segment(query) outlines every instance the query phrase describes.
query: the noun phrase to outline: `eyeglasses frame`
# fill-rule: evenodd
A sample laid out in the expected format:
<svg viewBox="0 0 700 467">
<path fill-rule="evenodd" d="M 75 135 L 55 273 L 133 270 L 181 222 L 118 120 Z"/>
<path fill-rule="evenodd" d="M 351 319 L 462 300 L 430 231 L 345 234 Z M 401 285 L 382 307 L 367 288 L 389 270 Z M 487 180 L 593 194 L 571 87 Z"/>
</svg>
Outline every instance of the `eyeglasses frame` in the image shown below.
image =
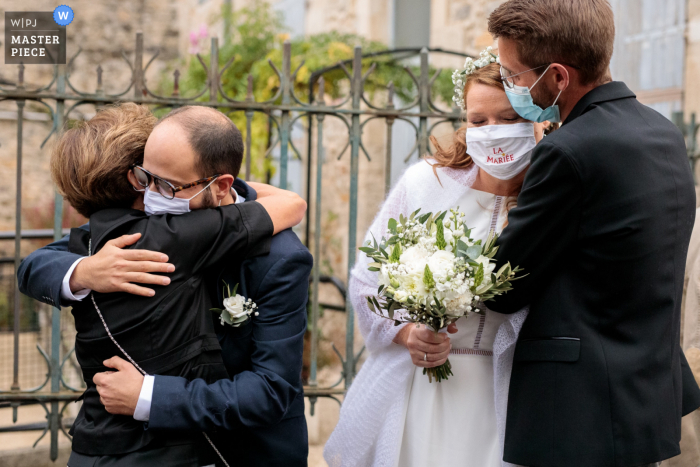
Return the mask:
<svg viewBox="0 0 700 467">
<path fill-rule="evenodd" d="M 505 86 L 509 89 L 514 89 L 515 83 L 511 81 L 513 77 L 515 77 L 525 73 L 547 67 L 559 62 L 552 62 L 552 63 L 541 65 L 521 72 L 510 75 L 506 77 L 504 73 L 505 69 L 501 64 L 500 68 L 501 80 Z M 581 69 L 577 66 L 566 64 L 565 62 L 561 64 L 568 66 L 577 70 Z"/>
<path fill-rule="evenodd" d="M 165 194 L 161 193 L 166 199 L 174 199 L 177 192 L 196 186 L 206 183 L 210 182 L 215 179 L 221 176 L 221 174 L 218 174 L 208 177 L 197 180 L 191 183 L 185 184 L 180 186 L 176 186 L 167 180 L 152 173 L 148 171 L 138 164 L 132 164 L 131 169 L 137 168 L 145 173 L 150 178 L 159 180 L 166 183 L 170 188 L 172 193 L 172 197 L 168 198 Z M 138 177 L 134 175 L 138 183 L 144 188 L 150 186 L 151 182 L 150 179 L 148 185 L 144 186 L 138 181 Z"/>
</svg>

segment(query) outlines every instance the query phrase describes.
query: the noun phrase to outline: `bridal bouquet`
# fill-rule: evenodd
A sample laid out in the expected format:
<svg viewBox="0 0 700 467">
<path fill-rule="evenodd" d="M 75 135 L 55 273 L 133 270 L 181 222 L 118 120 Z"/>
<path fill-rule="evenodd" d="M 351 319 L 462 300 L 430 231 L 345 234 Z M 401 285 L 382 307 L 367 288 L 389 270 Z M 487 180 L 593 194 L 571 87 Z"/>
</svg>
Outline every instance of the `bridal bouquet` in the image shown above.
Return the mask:
<svg viewBox="0 0 700 467">
<path fill-rule="evenodd" d="M 387 233 L 388 238 L 382 238 L 379 244 L 375 238 L 359 249 L 374 261 L 369 266 L 369 270 L 379 272 L 379 285 L 377 295 L 366 297 L 370 310 L 380 316 L 395 321 L 396 325 L 407 323 L 424 324 L 436 333 L 468 313 L 485 313 L 478 308 L 480 303 L 512 289 L 511 283 L 521 269 L 507 263 L 494 273 L 496 265 L 492 259 L 498 248 L 494 246 L 498 235 L 490 235 L 483 244 L 481 240 L 473 241 L 463 219 L 464 215 L 458 208 L 448 211 L 419 215 L 420 209 L 408 216 L 400 215 L 399 220 L 389 219 Z M 434 377 L 438 383 L 452 374 L 449 360 L 441 366 L 424 369 L 423 373 L 428 375 L 430 383 Z"/>
</svg>

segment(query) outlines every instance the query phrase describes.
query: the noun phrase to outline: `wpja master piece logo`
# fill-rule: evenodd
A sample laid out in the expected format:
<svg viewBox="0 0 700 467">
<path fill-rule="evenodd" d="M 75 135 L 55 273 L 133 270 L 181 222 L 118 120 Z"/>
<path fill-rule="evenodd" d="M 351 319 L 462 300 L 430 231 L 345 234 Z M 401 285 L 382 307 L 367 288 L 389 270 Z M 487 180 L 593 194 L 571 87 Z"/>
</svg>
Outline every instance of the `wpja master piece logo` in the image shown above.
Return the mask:
<svg viewBox="0 0 700 467">
<path fill-rule="evenodd" d="M 5 64 L 66 64 L 66 26 L 73 21 L 74 13 L 72 9 L 65 5 L 61 5 L 52 12 L 5 12 Z"/>
</svg>

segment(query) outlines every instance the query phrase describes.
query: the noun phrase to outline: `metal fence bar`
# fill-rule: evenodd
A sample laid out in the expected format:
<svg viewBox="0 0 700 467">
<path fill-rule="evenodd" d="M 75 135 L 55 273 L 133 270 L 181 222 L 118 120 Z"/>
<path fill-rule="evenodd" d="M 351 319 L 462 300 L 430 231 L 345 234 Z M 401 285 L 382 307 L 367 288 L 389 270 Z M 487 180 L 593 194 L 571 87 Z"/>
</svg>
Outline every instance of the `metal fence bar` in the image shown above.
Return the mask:
<svg viewBox="0 0 700 467">
<path fill-rule="evenodd" d="M 11 390 L 20 390 L 19 377 L 19 344 L 20 322 L 20 294 L 16 277 L 19 269 L 21 252 L 22 198 L 22 171 L 23 127 L 23 115 L 25 104 L 25 100 L 17 100 L 16 103 L 18 109 L 17 128 L 16 184 L 15 237 L 15 276 L 14 299 L 14 338 L 13 381 Z M 13 409 L 13 420 L 16 420 L 16 406 Z M 20 65 L 20 78 L 23 73 L 23 65 Z"/>
<path fill-rule="evenodd" d="M 55 305 L 52 309 L 51 342 L 51 359 L 50 363 L 51 385 L 51 394 L 60 392 L 61 378 L 60 352 L 61 346 L 61 309 Z M 55 461 L 58 457 L 58 438 L 61 422 L 61 412 L 58 406 L 58 401 L 54 400 L 51 404 L 51 409 L 48 424 L 48 428 L 50 432 L 50 460 Z M 62 236 L 63 197 L 56 191 L 54 207 L 54 241 L 60 240 Z M 65 100 L 60 99 L 56 101 L 55 124 L 57 135 L 62 133 L 64 126 Z M 57 88 L 58 93 L 65 93 L 66 79 L 66 65 L 58 65 Z"/>
<path fill-rule="evenodd" d="M 287 109 L 282 109 L 281 114 L 281 118 L 279 130 L 280 134 L 280 163 L 279 187 L 283 189 L 287 189 L 288 179 L 288 150 L 291 127 L 290 124 L 290 111 Z M 293 82 L 291 75 L 291 44 L 288 40 L 284 42 L 283 51 L 283 67 L 280 79 L 282 90 L 282 105 L 290 105 Z"/>
<path fill-rule="evenodd" d="M 323 126 L 325 115 L 319 113 L 316 117 L 317 131 L 316 172 L 314 226 L 314 262 L 312 286 L 312 311 L 310 357 L 310 369 L 309 386 L 315 390 L 318 386 L 317 374 L 318 358 L 318 321 L 320 313 L 319 302 L 319 288 L 321 272 L 320 267 L 321 248 L 322 184 L 322 177 L 325 154 L 323 144 Z M 319 105 L 323 105 L 324 99 L 324 80 L 322 76 L 319 82 L 319 94 L 318 101 Z M 316 396 L 311 396 L 310 401 L 310 414 L 314 416 Z M 310 165 L 311 159 L 309 151 L 308 160 Z"/>
<path fill-rule="evenodd" d="M 55 229 L 25 229 L 20 231 L 20 237 L 23 239 L 54 239 Z M 14 241 L 17 237 L 16 231 L 12 230 L 13 231 L 0 231 L 0 240 L 12 240 Z M 61 229 L 61 235 L 67 235 L 70 231 L 70 229 Z"/>
<path fill-rule="evenodd" d="M 349 203 L 347 277 L 350 278 L 357 250 L 357 210 L 358 192 L 359 158 L 361 135 L 360 118 L 359 114 L 353 114 L 351 118 L 350 150 L 350 184 Z M 355 375 L 356 365 L 354 350 L 354 310 L 350 300 L 346 300 L 346 343 L 345 366 L 345 389 L 349 388 Z M 360 109 L 363 88 L 362 65 L 362 54 L 360 46 L 356 46 L 354 50 L 351 91 L 352 95 L 352 109 Z"/>
</svg>

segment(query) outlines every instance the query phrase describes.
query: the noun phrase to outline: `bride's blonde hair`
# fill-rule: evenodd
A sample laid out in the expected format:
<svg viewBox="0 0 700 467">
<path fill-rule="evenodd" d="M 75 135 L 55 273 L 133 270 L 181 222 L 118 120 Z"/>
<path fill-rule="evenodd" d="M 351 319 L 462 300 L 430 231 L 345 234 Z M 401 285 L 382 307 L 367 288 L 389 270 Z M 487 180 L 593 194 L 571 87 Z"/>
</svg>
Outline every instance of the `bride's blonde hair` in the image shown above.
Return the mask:
<svg viewBox="0 0 700 467">
<path fill-rule="evenodd" d="M 452 142 L 449 146 L 441 146 L 436 138 L 431 135 L 430 140 L 433 144 L 435 148 L 434 154 L 430 158 L 434 161 L 433 170 L 437 177 L 437 168 L 443 168 L 466 169 L 472 166 L 473 162 L 471 157 L 467 154 L 466 135 L 466 121 L 453 135 Z M 464 100 L 463 104 L 465 109 L 467 105 L 466 100 L 467 94 L 471 86 L 476 83 L 485 85 L 505 91 L 501 78 L 500 67 L 499 63 L 492 63 L 484 67 L 479 68 L 466 77 L 463 96 Z"/>
</svg>

